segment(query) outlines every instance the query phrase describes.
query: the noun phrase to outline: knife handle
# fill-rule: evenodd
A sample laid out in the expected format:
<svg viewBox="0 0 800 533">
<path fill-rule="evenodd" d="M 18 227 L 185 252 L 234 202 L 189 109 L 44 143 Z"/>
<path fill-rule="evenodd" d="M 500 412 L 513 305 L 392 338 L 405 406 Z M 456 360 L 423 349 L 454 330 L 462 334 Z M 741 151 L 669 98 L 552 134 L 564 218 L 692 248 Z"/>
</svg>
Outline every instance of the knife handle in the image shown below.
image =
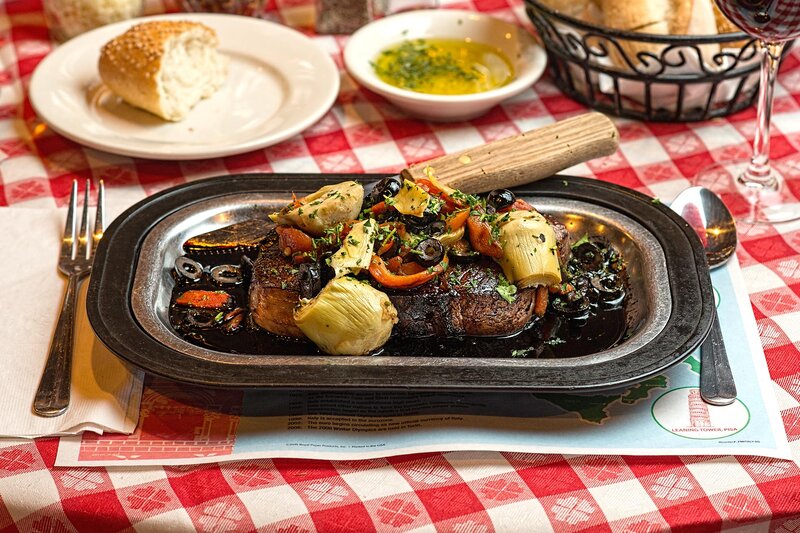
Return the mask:
<svg viewBox="0 0 800 533">
<path fill-rule="evenodd" d="M 400 174 L 407 179 L 426 178 L 425 167 L 431 167 L 438 181 L 443 184 L 470 193 L 480 193 L 499 188 L 508 188 L 525 184 L 548 177 L 566 168 L 600 156 L 610 155 L 617 150 L 619 137 L 616 127 L 610 119 L 603 114 L 592 112 L 569 118 L 544 127 L 519 134 L 515 136 L 410 166 Z"/>
</svg>

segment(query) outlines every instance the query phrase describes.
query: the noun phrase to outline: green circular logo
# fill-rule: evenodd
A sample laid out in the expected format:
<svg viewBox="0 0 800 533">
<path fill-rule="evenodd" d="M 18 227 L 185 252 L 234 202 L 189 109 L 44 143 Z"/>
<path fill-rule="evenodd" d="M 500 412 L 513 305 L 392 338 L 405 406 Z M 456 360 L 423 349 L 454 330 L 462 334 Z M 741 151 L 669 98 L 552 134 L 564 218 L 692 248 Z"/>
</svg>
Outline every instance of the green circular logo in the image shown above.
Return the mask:
<svg viewBox="0 0 800 533">
<path fill-rule="evenodd" d="M 698 387 L 682 387 L 667 391 L 655 400 L 651 408 L 651 414 L 656 423 L 665 430 L 675 435 L 685 438 L 701 440 L 711 440 L 729 437 L 743 430 L 750 423 L 750 412 L 746 405 L 738 399 L 728 406 L 716 406 L 705 403 L 700 396 Z"/>
</svg>

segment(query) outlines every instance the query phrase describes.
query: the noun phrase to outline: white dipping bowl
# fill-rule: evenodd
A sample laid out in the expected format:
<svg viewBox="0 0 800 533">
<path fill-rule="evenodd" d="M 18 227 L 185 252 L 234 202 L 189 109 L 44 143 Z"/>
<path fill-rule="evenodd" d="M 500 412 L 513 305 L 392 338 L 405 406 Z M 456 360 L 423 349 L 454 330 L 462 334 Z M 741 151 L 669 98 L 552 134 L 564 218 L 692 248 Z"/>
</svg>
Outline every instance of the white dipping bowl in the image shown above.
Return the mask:
<svg viewBox="0 0 800 533">
<path fill-rule="evenodd" d="M 546 64 L 546 54 L 526 30 L 516 25 L 482 14 L 471 11 L 443 9 L 411 11 L 377 20 L 361 28 L 351 36 L 344 50 L 344 63 L 349 73 L 361 85 L 382 96 L 411 115 L 423 119 L 438 121 L 453 121 L 470 119 L 481 115 L 497 104 L 529 88 L 542 74 Z M 514 66 L 514 79 L 501 87 L 478 93 L 461 95 L 439 95 L 422 93 L 396 87 L 381 80 L 375 73 L 371 64 L 383 49 L 401 42 L 420 38 L 447 39 L 468 39 L 500 49 Z"/>
</svg>

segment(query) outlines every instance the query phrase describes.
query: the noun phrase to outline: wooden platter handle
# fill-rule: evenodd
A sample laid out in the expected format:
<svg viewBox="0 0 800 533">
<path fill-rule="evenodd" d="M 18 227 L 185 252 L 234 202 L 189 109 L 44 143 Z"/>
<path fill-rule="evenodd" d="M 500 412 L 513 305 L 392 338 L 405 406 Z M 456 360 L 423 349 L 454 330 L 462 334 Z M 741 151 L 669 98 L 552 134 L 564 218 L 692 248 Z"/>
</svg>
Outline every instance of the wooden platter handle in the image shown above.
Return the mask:
<svg viewBox="0 0 800 533">
<path fill-rule="evenodd" d="M 441 183 L 468 193 L 479 193 L 501 188 L 510 188 L 548 177 L 566 168 L 598 157 L 612 154 L 617 150 L 619 139 L 618 132 L 612 121 L 603 114 L 592 112 L 573 117 L 505 139 L 412 165 L 400 173 L 405 179 L 426 178 L 425 168 L 430 167 Z"/>
</svg>

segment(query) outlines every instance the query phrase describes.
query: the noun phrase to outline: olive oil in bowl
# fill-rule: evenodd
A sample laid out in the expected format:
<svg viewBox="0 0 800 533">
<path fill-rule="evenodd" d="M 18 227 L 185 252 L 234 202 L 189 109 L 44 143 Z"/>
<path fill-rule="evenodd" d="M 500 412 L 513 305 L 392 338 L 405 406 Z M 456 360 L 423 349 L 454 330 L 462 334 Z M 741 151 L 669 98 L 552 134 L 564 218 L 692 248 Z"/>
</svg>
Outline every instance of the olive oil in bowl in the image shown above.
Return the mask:
<svg viewBox="0 0 800 533">
<path fill-rule="evenodd" d="M 514 68 L 508 58 L 497 48 L 481 43 L 477 43 L 467 39 L 417 39 L 405 41 L 382 50 L 372 63 L 375 73 L 382 81 L 396 87 L 429 94 L 448 95 L 462 95 L 478 93 L 501 87 L 514 79 Z"/>
</svg>

